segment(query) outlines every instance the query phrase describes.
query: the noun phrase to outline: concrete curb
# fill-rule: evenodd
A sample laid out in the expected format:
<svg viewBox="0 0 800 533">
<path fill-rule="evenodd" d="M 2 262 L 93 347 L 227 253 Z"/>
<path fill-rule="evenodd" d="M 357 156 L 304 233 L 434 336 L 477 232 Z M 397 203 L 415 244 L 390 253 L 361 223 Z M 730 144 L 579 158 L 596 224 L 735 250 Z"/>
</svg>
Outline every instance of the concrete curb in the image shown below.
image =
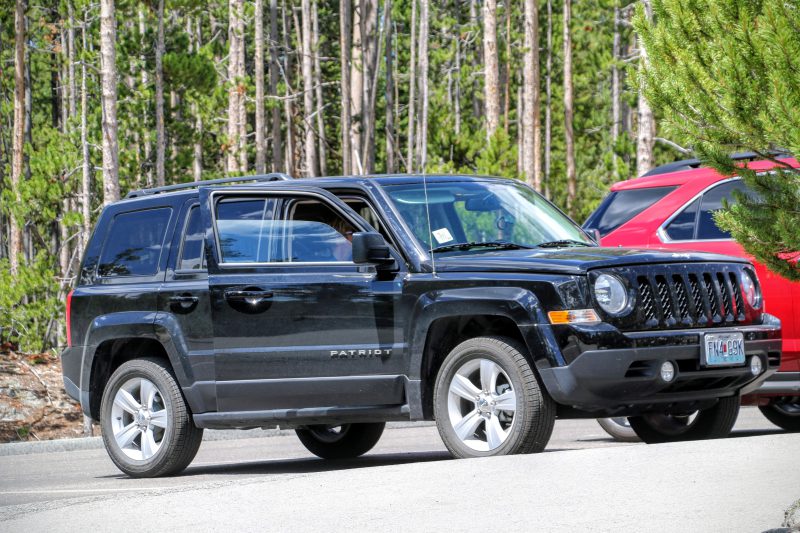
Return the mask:
<svg viewBox="0 0 800 533">
<path fill-rule="evenodd" d="M 23 455 L 43 453 L 51 453 L 101 449 L 104 447 L 102 437 L 90 437 L 67 439 L 61 439 L 45 441 L 31 441 L 0 444 L 0 457 L 5 456 Z M 203 441 L 214 441 L 272 437 L 290 435 L 294 435 L 294 430 L 273 428 L 272 429 L 230 430 L 205 430 Z M 434 426 L 436 422 L 426 421 L 418 422 L 387 422 L 387 429 L 393 429 L 409 427 Z"/>
</svg>

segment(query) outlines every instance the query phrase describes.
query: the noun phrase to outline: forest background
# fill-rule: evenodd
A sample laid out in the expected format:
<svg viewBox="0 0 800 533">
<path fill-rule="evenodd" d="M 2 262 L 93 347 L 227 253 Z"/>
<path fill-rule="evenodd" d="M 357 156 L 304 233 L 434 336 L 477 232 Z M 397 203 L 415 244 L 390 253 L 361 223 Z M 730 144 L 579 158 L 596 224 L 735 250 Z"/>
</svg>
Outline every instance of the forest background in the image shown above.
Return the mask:
<svg viewBox="0 0 800 533">
<path fill-rule="evenodd" d="M 120 1 L 40 0 L 5 1 L 0 12 L 0 342 L 25 351 L 43 351 L 64 346 L 63 303 L 95 219 L 104 205 L 137 188 L 256 173 L 285 172 L 296 177 L 384 173 L 478 173 L 525 180 L 581 222 L 615 181 L 640 175 L 659 163 L 681 157 L 682 147 L 656 134 L 657 119 L 638 90 L 636 72 L 646 60 L 630 23 L 636 3 L 648 14 L 648 0 L 439 0 L 236 0 L 195 3 L 187 0 Z"/>
</svg>

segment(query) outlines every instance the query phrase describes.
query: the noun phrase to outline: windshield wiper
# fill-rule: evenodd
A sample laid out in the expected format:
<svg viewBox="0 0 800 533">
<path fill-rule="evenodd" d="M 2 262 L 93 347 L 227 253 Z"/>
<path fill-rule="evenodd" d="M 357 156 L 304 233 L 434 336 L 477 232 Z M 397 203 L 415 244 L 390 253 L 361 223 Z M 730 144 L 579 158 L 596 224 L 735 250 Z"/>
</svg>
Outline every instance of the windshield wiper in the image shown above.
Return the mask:
<svg viewBox="0 0 800 533">
<path fill-rule="evenodd" d="M 433 248 L 432 252 L 443 252 L 456 250 L 463 251 L 483 247 L 498 249 L 529 249 L 532 247 L 510 242 L 500 241 L 492 241 L 488 242 L 476 242 L 460 243 L 438 246 L 440 247 Z"/>
<path fill-rule="evenodd" d="M 571 247 L 580 246 L 591 247 L 595 245 L 586 242 L 570 239 L 564 239 L 562 240 L 557 240 L 539 243 L 536 247 L 543 248 L 550 248 Z"/>
</svg>

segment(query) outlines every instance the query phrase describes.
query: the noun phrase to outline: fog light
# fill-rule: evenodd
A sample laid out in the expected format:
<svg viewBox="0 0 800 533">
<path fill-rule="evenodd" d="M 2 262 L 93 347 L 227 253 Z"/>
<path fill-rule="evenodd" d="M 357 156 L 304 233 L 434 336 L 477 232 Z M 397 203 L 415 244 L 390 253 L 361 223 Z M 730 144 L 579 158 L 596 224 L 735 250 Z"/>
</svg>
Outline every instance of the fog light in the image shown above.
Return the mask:
<svg viewBox="0 0 800 533">
<path fill-rule="evenodd" d="M 752 356 L 750 362 L 750 370 L 752 375 L 756 376 L 761 373 L 763 368 L 761 358 L 757 356 Z"/>
<path fill-rule="evenodd" d="M 667 361 L 661 364 L 660 371 L 660 375 L 661 379 L 665 382 L 669 382 L 673 380 L 675 376 L 675 369 L 673 363 Z"/>
</svg>

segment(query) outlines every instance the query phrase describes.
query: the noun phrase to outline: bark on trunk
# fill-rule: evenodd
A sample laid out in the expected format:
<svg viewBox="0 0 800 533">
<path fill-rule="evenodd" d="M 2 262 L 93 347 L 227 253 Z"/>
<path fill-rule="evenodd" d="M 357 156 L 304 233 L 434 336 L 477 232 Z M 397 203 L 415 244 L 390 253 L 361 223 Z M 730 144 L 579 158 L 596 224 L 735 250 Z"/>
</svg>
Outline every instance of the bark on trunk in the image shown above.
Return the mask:
<svg viewBox="0 0 800 533">
<path fill-rule="evenodd" d="M 15 82 L 14 101 L 14 116 L 12 150 L 11 188 L 15 197 L 19 203 L 19 185 L 22 179 L 24 162 L 25 108 L 25 91 L 26 29 L 26 16 L 27 4 L 26 0 L 17 0 L 15 12 L 15 39 L 14 78 Z M 16 275 L 21 260 L 23 235 L 21 227 L 22 221 L 18 221 L 12 211 L 9 221 L 10 226 L 9 245 L 9 257 L 11 273 Z"/>
<path fill-rule="evenodd" d="M 163 59 L 165 42 L 164 29 L 164 0 L 158 0 L 157 9 L 157 36 L 155 56 L 155 69 L 156 145 L 156 186 L 164 186 L 165 182 L 165 156 L 166 146 L 164 104 L 164 90 Z"/>
<path fill-rule="evenodd" d="M 565 123 L 565 150 L 567 178 L 567 211 L 570 216 L 575 216 L 577 186 L 576 179 L 573 124 L 573 92 L 572 69 L 571 18 L 571 0 L 564 0 L 563 13 L 564 78 L 564 101 Z"/>
<path fill-rule="evenodd" d="M 543 187 L 545 196 L 550 199 L 550 183 L 552 140 L 552 58 L 553 36 L 553 25 L 552 0 L 547 0 L 547 46 L 546 69 L 546 97 L 545 130 L 544 165 Z"/>
<path fill-rule="evenodd" d="M 656 128 L 655 120 L 653 112 L 640 87 L 638 99 L 638 123 L 637 146 L 637 163 L 636 168 L 637 176 L 641 176 L 655 167 L 654 152 Z M 648 59 L 646 50 L 640 40 L 639 47 L 640 54 L 639 63 L 639 69 L 646 67 Z M 649 0 L 642 0 L 647 18 L 652 20 L 652 8 Z"/>
<path fill-rule="evenodd" d="M 383 31 L 380 32 L 380 36 L 376 35 L 378 4 L 377 0 L 361 0 L 362 10 L 362 36 L 364 83 L 362 111 L 363 118 L 362 123 L 362 135 L 361 158 L 365 174 L 374 174 L 375 160 L 374 148 L 375 144 L 375 106 L 378 76 L 378 59 Z"/>
<path fill-rule="evenodd" d="M 417 4 L 419 0 L 411 0 L 412 4 L 411 25 L 410 48 L 409 85 L 408 119 L 407 172 L 413 174 L 416 167 L 414 159 L 415 135 L 416 95 L 416 35 L 417 13 Z"/>
<path fill-rule="evenodd" d="M 351 83 L 351 119 L 350 138 L 354 173 L 363 175 L 363 164 L 361 158 L 362 139 L 361 135 L 363 119 L 364 89 L 363 55 L 362 30 L 363 2 L 358 0 L 353 11 L 353 16 L 350 79 Z"/>
<path fill-rule="evenodd" d="M 318 138 L 318 161 L 319 175 L 323 176 L 327 176 L 327 140 L 325 128 L 324 111 L 325 108 L 322 84 L 323 77 L 321 69 L 320 56 L 318 0 L 314 0 L 312 7 L 312 44 L 314 68 L 314 79 L 316 106 L 317 138 Z"/>
<path fill-rule="evenodd" d="M 386 173 L 395 173 L 395 143 L 394 120 L 394 79 L 393 60 L 392 56 L 393 50 L 392 41 L 393 37 L 391 12 L 392 10 L 392 0 L 385 0 L 384 7 L 384 26 L 386 30 L 386 39 L 385 62 L 386 78 L 385 101 L 386 108 L 385 113 L 386 155 Z"/>
<path fill-rule="evenodd" d="M 240 116 L 239 112 L 240 88 L 241 81 L 239 77 L 240 69 L 238 63 L 240 59 L 239 47 L 241 41 L 239 31 L 240 25 L 238 21 L 243 9 L 243 0 L 229 0 L 229 56 L 227 73 L 229 82 L 228 103 L 227 151 L 226 164 L 226 171 L 228 175 L 240 172 L 239 141 L 240 128 L 239 124 Z"/>
<path fill-rule="evenodd" d="M 256 151 L 255 166 L 255 173 L 260 174 L 265 173 L 266 161 L 265 118 L 264 58 L 263 4 L 263 0 L 255 0 L 255 54 L 254 58 L 255 66 L 254 72 L 255 78 L 255 147 Z"/>
<path fill-rule="evenodd" d="M 143 163 L 145 180 L 147 187 L 152 187 L 154 184 L 153 176 L 152 151 L 149 123 L 149 115 L 147 107 L 145 105 L 143 114 L 140 118 L 142 126 Z M 144 8 L 140 5 L 138 9 L 138 19 L 140 46 L 139 66 L 141 73 L 141 81 L 144 91 L 149 84 L 149 74 L 146 65 L 146 59 L 145 52 L 147 44 L 145 39 L 146 27 L 146 21 Z"/>
<path fill-rule="evenodd" d="M 496 16 L 497 4 L 496 0 L 486 0 L 483 7 L 483 44 L 485 68 L 484 75 L 484 90 L 487 136 L 487 140 L 491 138 L 499 125 L 500 105 L 499 82 L 499 72 L 497 43 Z"/>
<path fill-rule="evenodd" d="M 523 124 L 524 136 L 523 151 L 524 171 L 526 182 L 537 190 L 541 191 L 540 161 L 541 147 L 541 138 L 539 124 L 539 106 L 540 102 L 539 93 L 540 81 L 538 43 L 538 8 L 536 0 L 525 0 L 524 9 L 525 9 L 524 18 L 525 23 L 524 40 L 525 55 L 523 72 L 524 88 Z"/>
<path fill-rule="evenodd" d="M 342 144 L 342 174 L 347 175 L 352 174 L 352 149 L 350 139 L 350 132 L 352 127 L 351 110 L 352 106 L 351 83 L 350 75 L 351 69 L 352 25 L 352 7 L 351 0 L 340 0 L 340 44 L 341 66 L 341 122 Z"/>
<path fill-rule="evenodd" d="M 279 40 L 278 27 L 278 17 L 277 0 L 270 0 L 270 94 L 277 97 L 279 78 L 279 70 L 278 47 Z M 272 109 L 272 171 L 277 172 L 284 171 L 283 156 L 283 148 L 280 112 L 280 106 L 275 105 Z"/>
<path fill-rule="evenodd" d="M 85 250 L 88 244 L 91 233 L 91 180 L 92 174 L 88 137 L 87 69 L 85 61 L 81 61 L 81 110 L 80 112 L 82 159 L 81 204 L 82 219 L 81 249 Z M 84 20 L 81 30 L 82 36 L 83 50 L 86 50 L 87 39 L 86 32 L 87 21 Z"/>
<path fill-rule="evenodd" d="M 421 102 L 419 135 L 418 136 L 418 159 L 420 172 L 426 173 L 427 155 L 428 106 L 429 103 L 428 82 L 428 71 L 429 61 L 428 54 L 429 10 L 429 0 L 421 0 L 420 3 L 419 53 L 420 87 L 419 87 Z"/>
<path fill-rule="evenodd" d="M 317 166 L 316 142 L 313 125 L 314 103 L 313 80 L 313 66 L 311 44 L 312 39 L 311 34 L 312 25 L 311 20 L 311 0 L 301 0 L 302 18 L 301 44 L 302 58 L 301 65 L 303 81 L 303 93 L 304 115 L 303 121 L 304 131 L 305 175 L 310 178 L 318 174 Z"/>
<path fill-rule="evenodd" d="M 114 0 L 100 0 L 100 28 L 101 82 L 102 89 L 101 98 L 103 115 L 102 124 L 103 186 L 104 195 L 103 200 L 105 205 L 120 200 L 120 192 L 118 174 L 119 150 L 117 136 L 117 78 L 116 63 L 116 29 Z"/>
</svg>

